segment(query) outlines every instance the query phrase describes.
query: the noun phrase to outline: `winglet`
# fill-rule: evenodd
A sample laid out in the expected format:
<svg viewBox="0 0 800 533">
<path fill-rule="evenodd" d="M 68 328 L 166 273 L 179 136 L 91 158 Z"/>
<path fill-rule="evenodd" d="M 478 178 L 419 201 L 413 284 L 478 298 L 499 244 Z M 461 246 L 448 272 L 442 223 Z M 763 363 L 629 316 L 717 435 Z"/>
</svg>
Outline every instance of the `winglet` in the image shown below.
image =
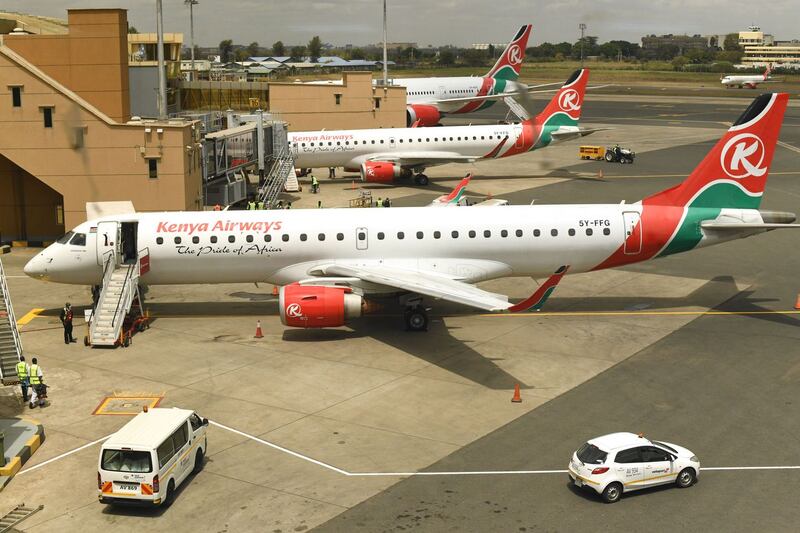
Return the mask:
<svg viewBox="0 0 800 533">
<path fill-rule="evenodd" d="M 555 289 L 558 284 L 569 268 L 569 265 L 565 265 L 557 269 L 555 273 L 548 278 L 530 297 L 523 301 L 508 308 L 508 311 L 514 313 L 529 310 L 540 310 Z"/>
</svg>

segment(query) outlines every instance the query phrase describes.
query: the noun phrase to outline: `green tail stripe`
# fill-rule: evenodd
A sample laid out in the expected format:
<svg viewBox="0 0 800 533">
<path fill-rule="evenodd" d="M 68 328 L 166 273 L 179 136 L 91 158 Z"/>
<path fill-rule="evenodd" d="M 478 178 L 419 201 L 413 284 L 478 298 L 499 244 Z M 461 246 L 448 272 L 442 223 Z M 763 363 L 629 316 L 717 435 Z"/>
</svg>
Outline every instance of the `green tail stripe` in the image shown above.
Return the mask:
<svg viewBox="0 0 800 533">
<path fill-rule="evenodd" d="M 504 65 L 495 72 L 491 77 L 497 80 L 508 80 L 515 81 L 518 79 L 518 75 L 516 71 L 512 67 L 508 65 Z"/>
<path fill-rule="evenodd" d="M 542 308 L 548 299 L 556 288 L 555 284 L 554 286 L 547 289 L 540 300 L 529 309 L 537 311 Z"/>
<path fill-rule="evenodd" d="M 557 130 L 562 126 L 577 126 L 579 122 L 565 113 L 561 112 L 557 112 L 547 118 L 543 125 L 541 134 L 537 142 L 532 149 L 541 148 L 548 145 L 552 142 L 552 138 L 551 133 Z"/>
</svg>

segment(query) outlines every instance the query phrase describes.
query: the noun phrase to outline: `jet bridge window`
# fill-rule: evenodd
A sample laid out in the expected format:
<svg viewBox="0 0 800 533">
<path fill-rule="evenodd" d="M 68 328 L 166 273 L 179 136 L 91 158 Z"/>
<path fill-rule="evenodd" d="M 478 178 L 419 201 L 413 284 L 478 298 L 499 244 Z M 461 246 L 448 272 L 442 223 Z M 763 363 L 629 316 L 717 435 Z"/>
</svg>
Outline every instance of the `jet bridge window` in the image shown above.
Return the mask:
<svg viewBox="0 0 800 533">
<path fill-rule="evenodd" d="M 72 239 L 70 241 L 70 245 L 77 246 L 85 246 L 86 244 L 86 234 L 82 233 L 76 233 Z"/>
<path fill-rule="evenodd" d="M 159 245 L 162 245 L 164 241 L 165 240 L 161 237 L 157 237 L 156 239 L 156 243 Z"/>
</svg>

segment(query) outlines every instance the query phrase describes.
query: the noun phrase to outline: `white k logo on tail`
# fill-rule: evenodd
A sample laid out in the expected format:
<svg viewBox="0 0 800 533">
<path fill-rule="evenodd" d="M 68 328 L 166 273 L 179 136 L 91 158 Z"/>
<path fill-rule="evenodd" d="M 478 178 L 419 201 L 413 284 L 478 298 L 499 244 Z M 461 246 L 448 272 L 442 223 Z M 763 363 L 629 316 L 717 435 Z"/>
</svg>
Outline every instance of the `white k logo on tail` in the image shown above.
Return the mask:
<svg viewBox="0 0 800 533">
<path fill-rule="evenodd" d="M 758 136 L 750 133 L 742 133 L 731 138 L 724 146 L 720 156 L 720 160 L 723 171 L 731 177 L 737 179 L 743 179 L 750 176 L 761 177 L 769 170 L 762 166 L 765 158 L 766 152 L 763 142 Z"/>
<path fill-rule="evenodd" d="M 568 112 L 573 111 L 577 111 L 581 109 L 579 93 L 574 89 L 567 89 L 560 94 L 558 100 L 558 104 L 561 109 Z"/>
<path fill-rule="evenodd" d="M 509 63 L 515 66 L 521 64 L 523 60 L 522 55 L 521 49 L 518 45 L 514 44 L 509 48 L 508 55 L 508 59 Z"/>
</svg>

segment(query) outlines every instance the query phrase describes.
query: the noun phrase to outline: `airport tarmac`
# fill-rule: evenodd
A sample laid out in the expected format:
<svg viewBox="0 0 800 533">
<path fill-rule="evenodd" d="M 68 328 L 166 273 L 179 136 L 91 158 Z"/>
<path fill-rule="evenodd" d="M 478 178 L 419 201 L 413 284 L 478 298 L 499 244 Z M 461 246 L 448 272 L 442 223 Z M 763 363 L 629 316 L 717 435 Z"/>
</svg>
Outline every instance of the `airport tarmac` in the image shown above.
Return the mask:
<svg viewBox="0 0 800 533">
<path fill-rule="evenodd" d="M 50 385 L 51 407 L 29 413 L 6 387 L 0 400 L 2 417 L 24 412 L 44 423 L 49 439 L 0 495 L 0 514 L 22 501 L 46 508 L 21 525 L 31 531 L 125 528 L 291 531 L 473 530 L 513 531 L 629 528 L 638 519 L 647 529 L 690 528 L 794 530 L 794 494 L 800 486 L 800 471 L 706 471 L 695 488 L 644 492 L 611 506 L 567 486 L 566 473 L 409 477 L 415 471 L 564 470 L 571 452 L 589 437 L 617 430 L 639 431 L 688 446 L 700 456 L 704 466 L 796 465 L 798 368 L 796 359 L 800 317 L 791 310 L 798 291 L 796 234 L 788 229 L 623 269 L 566 277 L 543 313 L 517 316 L 475 314 L 462 307 L 435 305 L 430 332 L 418 336 L 402 331 L 400 318 L 388 312 L 356 321 L 351 327 L 320 331 L 289 330 L 280 325 L 269 286 L 238 285 L 153 287 L 146 299 L 156 321 L 126 349 L 105 350 L 63 345 L 57 314 L 65 299 L 82 306 L 90 302 L 87 289 L 42 283 L 22 276 L 21 268 L 33 250 L 17 250 L 3 257 L 18 317 L 37 307 L 45 310 L 22 327 L 25 352 L 39 357 Z M 629 145 L 639 154 L 633 166 L 576 161 L 578 141 L 498 162 L 430 169 L 431 187 L 371 188 L 375 196 L 389 193 L 397 205 L 420 205 L 447 191 L 468 169 L 476 174 L 469 194 L 504 197 L 515 203 L 631 202 L 676 183 L 689 172 L 744 106 L 724 106 L 693 124 L 694 104 L 676 105 L 669 113 L 685 117 L 652 117 L 653 109 L 617 102 L 596 110 L 597 117 L 640 116 L 614 128 L 586 140 Z M 169 510 L 111 509 L 96 503 L 97 442 L 124 424 L 128 416 L 92 414 L 105 397 L 113 395 L 161 397 L 161 405 L 193 408 L 217 424 L 210 428 L 208 461 L 203 472 L 184 486 Z M 799 109 L 789 108 L 762 208 L 800 212 Z M 344 179 L 322 180 L 322 194 L 299 193 L 294 206 L 343 205 L 355 193 Z M 481 285 L 523 299 L 535 286 L 530 279 L 505 279 Z M 515 383 L 522 385 L 522 404 L 509 402 Z M 266 338 L 252 339 L 258 318 Z M 586 103 L 587 126 L 594 110 Z"/>
</svg>

